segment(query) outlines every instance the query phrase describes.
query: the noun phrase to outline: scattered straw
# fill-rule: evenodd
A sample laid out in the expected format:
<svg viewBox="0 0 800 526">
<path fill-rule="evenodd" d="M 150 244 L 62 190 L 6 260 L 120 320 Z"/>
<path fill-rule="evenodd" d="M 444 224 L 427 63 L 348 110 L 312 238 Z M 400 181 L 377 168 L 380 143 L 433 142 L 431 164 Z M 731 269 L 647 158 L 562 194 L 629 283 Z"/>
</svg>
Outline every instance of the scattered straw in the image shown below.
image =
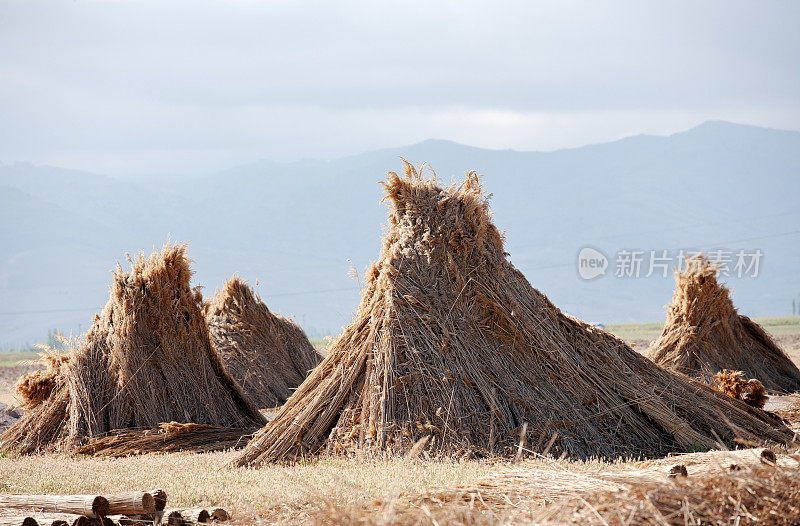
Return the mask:
<svg viewBox="0 0 800 526">
<path fill-rule="evenodd" d="M 797 457 L 783 454 L 774 464 L 762 464 L 757 450 L 733 452 L 714 452 L 679 456 L 639 467 L 620 464 L 608 464 L 594 472 L 575 472 L 558 463 L 512 469 L 478 480 L 471 484 L 452 488 L 436 488 L 383 501 L 359 504 L 323 503 L 311 517 L 315 524 L 465 524 L 576 524 L 607 525 L 649 524 L 670 525 L 699 524 L 719 525 L 742 524 L 795 524 L 800 510 L 800 482 Z M 730 469 L 732 460 L 737 462 L 735 470 Z"/>
<path fill-rule="evenodd" d="M 86 444 L 76 449 L 76 453 L 96 456 L 119 457 L 155 452 L 199 452 L 220 451 L 243 447 L 251 437 L 259 428 L 226 428 L 201 424 L 171 422 L 162 424 L 158 429 L 130 430 L 118 431 L 103 437 L 93 438 Z"/>
</svg>

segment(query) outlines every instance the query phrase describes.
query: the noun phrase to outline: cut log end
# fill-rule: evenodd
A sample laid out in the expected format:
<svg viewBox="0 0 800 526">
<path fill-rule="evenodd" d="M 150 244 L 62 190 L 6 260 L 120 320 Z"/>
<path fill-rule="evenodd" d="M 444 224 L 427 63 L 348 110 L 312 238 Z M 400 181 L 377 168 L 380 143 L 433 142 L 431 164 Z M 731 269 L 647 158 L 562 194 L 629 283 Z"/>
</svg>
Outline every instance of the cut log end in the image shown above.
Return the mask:
<svg viewBox="0 0 800 526">
<path fill-rule="evenodd" d="M 222 508 L 214 508 L 210 510 L 209 509 L 211 521 L 223 522 L 229 520 L 230 516 L 228 512 Z"/>
<path fill-rule="evenodd" d="M 150 490 L 149 493 L 153 496 L 155 508 L 155 511 L 162 511 L 165 509 L 167 500 L 167 495 L 164 490 L 159 488 L 159 489 Z"/>
</svg>

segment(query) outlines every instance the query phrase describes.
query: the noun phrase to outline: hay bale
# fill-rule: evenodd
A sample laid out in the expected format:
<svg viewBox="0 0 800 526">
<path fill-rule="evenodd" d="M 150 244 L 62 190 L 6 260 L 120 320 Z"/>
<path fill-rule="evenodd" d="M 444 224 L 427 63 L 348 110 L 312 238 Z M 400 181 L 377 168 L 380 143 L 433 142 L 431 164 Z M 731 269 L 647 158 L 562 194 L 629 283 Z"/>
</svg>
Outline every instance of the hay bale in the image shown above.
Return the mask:
<svg viewBox="0 0 800 526">
<path fill-rule="evenodd" d="M 660 337 L 652 342 L 646 354 L 652 360 L 663 367 L 702 379 L 705 383 L 712 383 L 714 375 L 723 370 L 741 371 L 749 378 L 759 380 L 767 390 L 781 392 L 794 392 L 800 390 L 800 370 L 760 326 L 749 318 L 738 313 L 730 298 L 728 289 L 717 281 L 718 267 L 700 255 L 687 260 L 685 270 L 676 273 L 677 286 L 674 294 L 672 304 L 668 306 L 666 323 Z"/>
<path fill-rule="evenodd" d="M 234 461 L 234 465 L 255 465 L 319 453 L 385 456 L 405 454 L 424 439 L 425 455 L 514 455 L 525 423 L 528 448 L 579 458 L 664 454 L 671 451 L 714 447 L 713 433 L 732 439 L 736 433 L 754 440 L 789 441 L 793 434 L 776 418 L 682 376 L 668 372 L 645 359 L 613 335 L 563 314 L 506 259 L 502 236 L 490 219 L 487 199 L 474 172 L 460 185 L 442 188 L 406 163 L 405 177 L 390 172 L 384 184 L 390 208 L 389 225 L 379 260 L 368 271 L 360 305 L 353 319 L 327 355 L 266 426 Z"/>
<path fill-rule="evenodd" d="M 177 421 L 228 427 L 248 427 L 265 423 L 263 417 L 245 398 L 240 388 L 227 372 L 211 344 L 201 306 L 201 294 L 190 287 L 191 272 L 185 244 L 168 245 L 148 258 L 140 254 L 129 273 L 118 267 L 114 275 L 109 301 L 82 340 L 72 341 L 68 359 L 61 359 L 49 396 L 27 411 L 22 419 L 0 436 L 0 448 L 24 453 L 70 449 L 90 438 L 126 428 L 154 428 L 163 422 Z"/>
<path fill-rule="evenodd" d="M 259 408 L 271 408 L 283 404 L 293 391 L 321 359 L 300 327 L 291 320 L 277 314 L 273 314 L 248 285 L 237 277 L 232 277 L 212 300 L 204 304 L 204 310 L 212 341 L 226 368 L 241 387 L 250 401 Z"/>
</svg>

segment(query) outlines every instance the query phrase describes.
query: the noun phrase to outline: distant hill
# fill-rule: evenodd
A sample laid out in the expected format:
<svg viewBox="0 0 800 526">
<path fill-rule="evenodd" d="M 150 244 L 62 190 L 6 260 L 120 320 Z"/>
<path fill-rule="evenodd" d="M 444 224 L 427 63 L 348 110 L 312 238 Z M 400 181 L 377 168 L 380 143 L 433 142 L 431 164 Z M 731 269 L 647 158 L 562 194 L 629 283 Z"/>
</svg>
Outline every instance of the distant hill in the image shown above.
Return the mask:
<svg viewBox="0 0 800 526">
<path fill-rule="evenodd" d="M 105 302 L 112 267 L 129 252 L 148 251 L 170 238 L 189 241 L 197 282 L 209 294 L 234 272 L 254 284 L 270 308 L 294 316 L 314 334 L 338 332 L 358 303 L 358 283 L 348 275 L 352 263 L 360 276 L 369 261 L 377 257 L 386 208 L 379 203 L 384 172 L 401 169 L 400 155 L 415 163 L 428 162 L 446 182 L 472 168 L 484 174 L 497 226 L 507 232 L 507 249 L 515 265 L 562 309 L 589 321 L 614 322 L 660 320 L 673 288 L 672 278 L 622 279 L 608 275 L 590 282 L 580 280 L 575 269 L 576 252 L 585 245 L 596 247 L 612 258 L 621 249 L 729 248 L 762 250 L 761 275 L 755 279 L 729 279 L 737 306 L 747 314 L 761 316 L 788 314 L 800 287 L 800 133 L 712 121 L 672 136 L 635 136 L 614 142 L 551 152 L 488 151 L 438 139 L 327 161 L 309 160 L 286 164 L 264 161 L 208 175 L 139 184 L 90 173 L 26 164 L 0 164 L 0 248 L 0 347 L 43 341 L 50 329 L 87 330 L 94 310 Z"/>
</svg>

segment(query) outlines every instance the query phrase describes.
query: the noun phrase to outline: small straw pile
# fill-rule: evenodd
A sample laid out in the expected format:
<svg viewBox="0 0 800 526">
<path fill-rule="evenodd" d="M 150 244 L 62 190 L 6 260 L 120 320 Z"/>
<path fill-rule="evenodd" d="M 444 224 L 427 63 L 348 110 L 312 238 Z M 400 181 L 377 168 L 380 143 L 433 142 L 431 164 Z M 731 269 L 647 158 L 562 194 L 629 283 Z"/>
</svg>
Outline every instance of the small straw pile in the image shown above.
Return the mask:
<svg viewBox="0 0 800 526">
<path fill-rule="evenodd" d="M 243 428 L 226 428 L 201 424 L 171 422 L 161 424 L 158 429 L 124 430 L 114 432 L 106 436 L 93 438 L 86 444 L 76 449 L 76 453 L 96 456 L 119 457 L 155 452 L 202 452 L 219 451 L 244 447 L 249 439 L 258 429 L 257 427 Z"/>
<path fill-rule="evenodd" d="M 204 304 L 204 311 L 212 341 L 226 368 L 242 388 L 249 400 L 259 408 L 271 408 L 281 405 L 321 359 L 300 327 L 292 321 L 277 314 L 273 314 L 242 280 L 233 276 L 211 301 Z"/>
<path fill-rule="evenodd" d="M 368 271 L 359 309 L 329 353 L 233 463 L 241 466 L 296 459 L 308 454 L 375 456 L 398 455 L 423 448 L 426 455 L 456 457 L 470 455 L 513 456 L 521 442 L 532 451 L 550 451 L 576 458 L 659 455 L 672 451 L 714 447 L 719 438 L 787 442 L 793 434 L 775 417 L 719 393 L 709 387 L 656 366 L 610 334 L 563 314 L 506 259 L 502 236 L 492 222 L 478 176 L 471 172 L 462 184 L 443 188 L 406 162 L 404 177 L 391 172 L 384 186 L 390 207 L 389 226 L 378 262 Z"/>
<path fill-rule="evenodd" d="M 762 409 L 769 398 L 763 386 L 759 380 L 754 379 L 746 380 L 742 371 L 735 371 L 723 370 L 715 375 L 713 379 L 712 385 L 714 389 L 727 395 L 743 401 L 749 405 Z"/>
<path fill-rule="evenodd" d="M 43 451 L 72 449 L 92 437 L 127 428 L 154 428 L 163 422 L 178 421 L 229 427 L 248 427 L 265 423 L 263 417 L 245 398 L 240 388 L 227 372 L 211 344 L 202 310 L 200 293 L 190 288 L 191 272 L 184 245 L 168 245 L 146 259 L 143 254 L 133 263 L 131 273 L 123 272 L 119 266 L 115 272 L 109 301 L 82 340 L 74 342 L 67 356 L 45 356 L 49 370 L 23 378 L 19 385 L 27 408 L 24 417 L 0 435 L 0 449 L 27 454 Z"/>
<path fill-rule="evenodd" d="M 648 347 L 647 356 L 656 363 L 666 368 L 699 378 L 710 384 L 715 374 L 725 369 L 742 372 L 749 378 L 759 380 L 768 391 L 793 392 L 800 390 L 800 370 L 759 325 L 746 316 L 740 315 L 733 306 L 728 289 L 717 281 L 718 267 L 700 255 L 686 260 L 686 268 L 681 272 L 676 272 L 677 287 L 674 294 L 672 303 L 667 310 L 667 318 L 662 334 Z"/>
</svg>

